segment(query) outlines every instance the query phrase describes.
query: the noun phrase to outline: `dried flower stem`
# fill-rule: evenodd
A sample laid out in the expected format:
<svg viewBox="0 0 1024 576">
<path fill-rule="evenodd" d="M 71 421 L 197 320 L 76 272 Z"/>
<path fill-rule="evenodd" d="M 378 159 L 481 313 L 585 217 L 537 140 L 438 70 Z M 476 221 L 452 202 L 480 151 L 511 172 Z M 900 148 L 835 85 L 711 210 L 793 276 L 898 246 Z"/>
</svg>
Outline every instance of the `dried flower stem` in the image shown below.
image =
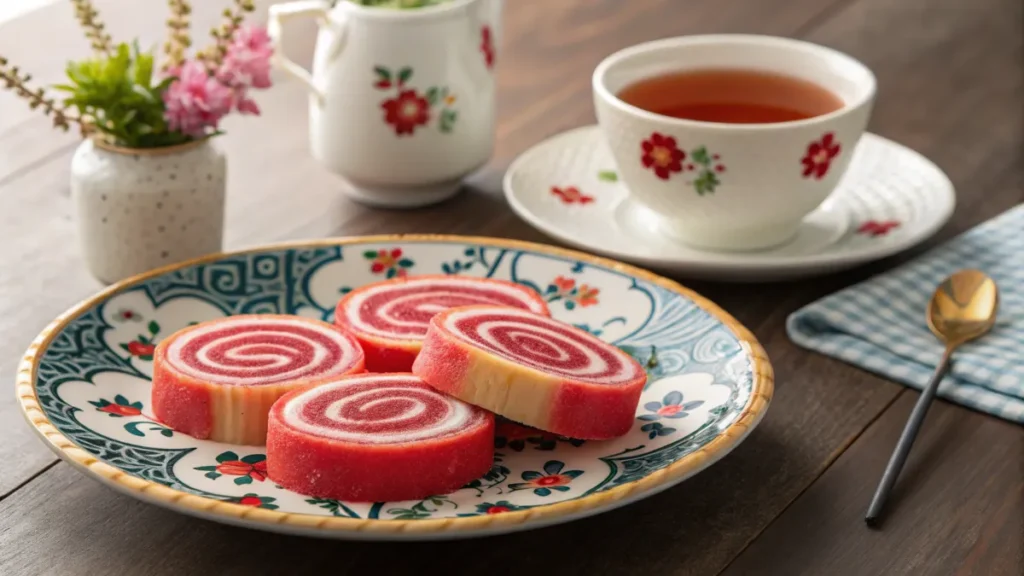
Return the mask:
<svg viewBox="0 0 1024 576">
<path fill-rule="evenodd" d="M 214 44 L 199 52 L 196 57 L 205 62 L 208 69 L 214 70 L 219 67 L 222 62 L 234 34 L 243 22 L 245 13 L 254 11 L 254 0 L 233 0 L 234 7 L 225 9 L 223 13 L 224 21 L 220 26 L 211 30 L 211 35 L 214 39 Z"/>
<path fill-rule="evenodd" d="M 66 107 L 56 104 L 54 98 L 47 98 L 43 88 L 31 89 L 28 85 L 32 75 L 21 73 L 17 66 L 8 66 L 8 60 L 0 55 L 0 79 L 6 88 L 13 91 L 16 95 L 27 100 L 31 109 L 41 108 L 46 116 L 51 116 L 54 126 L 66 132 L 72 123 L 77 124 L 84 136 L 90 131 L 90 126 L 77 116 L 67 114 Z"/>
<path fill-rule="evenodd" d="M 168 0 L 171 15 L 167 21 L 168 37 L 163 48 L 166 57 L 161 69 L 165 72 L 178 67 L 185 61 L 186 52 L 192 43 L 189 32 L 191 7 L 187 0 Z"/>
<path fill-rule="evenodd" d="M 75 9 L 75 15 L 85 32 L 86 37 L 90 40 L 91 46 L 95 52 L 105 54 L 110 54 L 112 50 L 112 40 L 109 34 L 105 30 L 105 26 L 99 18 L 99 14 L 90 0 L 71 0 Z"/>
</svg>

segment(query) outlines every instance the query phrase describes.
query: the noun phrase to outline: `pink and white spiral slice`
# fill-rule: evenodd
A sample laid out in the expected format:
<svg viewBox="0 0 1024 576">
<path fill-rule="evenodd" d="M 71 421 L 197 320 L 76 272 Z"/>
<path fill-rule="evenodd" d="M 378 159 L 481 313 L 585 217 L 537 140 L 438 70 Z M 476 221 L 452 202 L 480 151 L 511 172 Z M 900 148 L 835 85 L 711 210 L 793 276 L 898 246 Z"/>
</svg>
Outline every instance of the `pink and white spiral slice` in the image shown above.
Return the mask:
<svg viewBox="0 0 1024 576">
<path fill-rule="evenodd" d="M 335 322 L 353 333 L 361 343 L 366 354 L 367 369 L 374 372 L 404 372 L 410 369 L 428 328 L 430 320 L 435 314 L 454 307 L 477 305 L 503 306 L 528 310 L 545 315 L 549 314 L 546 302 L 533 290 L 523 285 L 502 280 L 442 275 L 427 275 L 395 279 L 368 285 L 352 291 L 340 300 L 336 309 Z"/>
<path fill-rule="evenodd" d="M 279 400 L 270 411 L 267 444 L 268 476 L 280 485 L 304 494 L 355 501 L 388 501 L 414 499 L 453 491 L 487 472 L 493 460 L 493 414 L 438 392 L 412 374 L 361 374 L 292 392 Z"/>
<path fill-rule="evenodd" d="M 449 310 L 434 317 L 419 356 L 412 371 L 437 389 L 521 423 L 569 437 L 588 439 L 604 439 L 624 435 L 633 425 L 636 407 L 646 379 L 646 372 L 631 356 L 584 331 L 547 317 L 520 310 L 494 307 L 476 306 Z"/>
<path fill-rule="evenodd" d="M 266 436 L 267 416 L 272 403 L 292 389 L 364 370 L 364 356 L 357 340 L 337 327 L 317 320 L 285 315 L 239 315 L 197 324 L 174 333 L 159 344 L 155 352 L 152 398 L 154 414 L 171 427 L 196 437 L 243 444 L 263 444 Z"/>
</svg>

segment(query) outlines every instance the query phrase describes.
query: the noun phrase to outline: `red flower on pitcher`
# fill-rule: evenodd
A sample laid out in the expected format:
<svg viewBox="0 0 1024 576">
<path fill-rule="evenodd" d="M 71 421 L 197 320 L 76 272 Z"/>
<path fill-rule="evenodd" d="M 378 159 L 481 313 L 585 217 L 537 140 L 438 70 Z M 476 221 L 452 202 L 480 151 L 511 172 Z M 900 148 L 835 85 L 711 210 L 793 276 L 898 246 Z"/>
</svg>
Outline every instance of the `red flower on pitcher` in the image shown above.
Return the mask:
<svg viewBox="0 0 1024 576">
<path fill-rule="evenodd" d="M 581 204 L 586 204 L 594 201 L 593 197 L 582 193 L 578 188 L 570 186 L 565 188 L 553 187 L 551 189 L 552 194 L 560 198 L 563 203 L 568 204 L 572 204 L 576 203 Z"/>
<path fill-rule="evenodd" d="M 642 152 L 641 159 L 642 163 L 645 167 L 653 170 L 658 178 L 665 180 L 669 179 L 671 173 L 677 173 L 683 170 L 682 161 L 686 159 L 686 153 L 678 148 L 675 138 L 654 132 L 648 140 L 644 140 L 641 145 Z"/>
<path fill-rule="evenodd" d="M 485 25 L 481 29 L 481 40 L 480 49 L 484 56 L 486 65 L 488 69 L 492 69 L 494 64 L 495 54 L 491 29 L 489 26 Z"/>
<path fill-rule="evenodd" d="M 430 119 L 430 105 L 427 99 L 417 94 L 415 90 L 401 90 L 396 98 L 386 100 L 380 105 L 385 111 L 385 122 L 394 126 L 395 131 L 397 135 L 412 135 L 416 127 L 427 124 Z"/>
<path fill-rule="evenodd" d="M 822 136 L 820 140 L 812 142 L 808 145 L 805 156 L 801 160 L 804 169 L 802 175 L 804 178 L 813 177 L 820 180 L 828 171 L 831 163 L 834 158 L 840 154 L 841 150 L 841 145 L 835 140 L 833 132 L 828 132 Z"/>
</svg>

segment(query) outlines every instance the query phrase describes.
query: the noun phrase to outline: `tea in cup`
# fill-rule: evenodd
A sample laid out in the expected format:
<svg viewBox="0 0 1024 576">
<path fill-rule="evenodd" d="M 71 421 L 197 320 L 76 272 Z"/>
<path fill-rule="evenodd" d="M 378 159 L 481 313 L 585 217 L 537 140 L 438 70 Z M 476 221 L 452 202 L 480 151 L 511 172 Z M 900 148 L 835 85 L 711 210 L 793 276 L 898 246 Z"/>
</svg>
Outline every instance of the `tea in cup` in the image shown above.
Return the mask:
<svg viewBox="0 0 1024 576">
<path fill-rule="evenodd" d="M 876 89 L 875 77 L 865 65 L 835 50 L 802 41 L 755 35 L 702 35 L 659 40 L 627 48 L 608 57 L 596 68 L 592 79 L 597 119 L 631 197 L 656 215 L 657 228 L 687 244 L 708 249 L 745 250 L 766 248 L 785 243 L 796 234 L 803 218 L 826 200 L 847 168 L 854 149 L 868 122 Z"/>
</svg>

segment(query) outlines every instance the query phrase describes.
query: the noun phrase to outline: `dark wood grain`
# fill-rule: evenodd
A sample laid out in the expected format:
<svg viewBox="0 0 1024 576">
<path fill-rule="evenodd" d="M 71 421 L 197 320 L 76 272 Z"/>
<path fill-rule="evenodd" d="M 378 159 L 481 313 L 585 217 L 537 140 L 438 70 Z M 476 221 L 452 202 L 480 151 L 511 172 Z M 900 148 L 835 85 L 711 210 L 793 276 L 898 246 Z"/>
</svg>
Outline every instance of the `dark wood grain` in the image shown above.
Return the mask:
<svg viewBox="0 0 1024 576">
<path fill-rule="evenodd" d="M 493 163 L 471 179 L 463 195 L 435 207 L 405 213 L 366 209 L 339 196 L 336 180 L 308 156 L 303 88 L 287 80 L 261 97 L 264 118 L 230 122 L 220 143 L 230 154 L 227 246 L 238 247 L 285 239 L 391 232 L 445 232 L 546 240 L 510 212 L 499 191 L 503 167 L 524 148 L 563 129 L 594 122 L 588 78 L 597 61 L 620 47 L 659 37 L 706 32 L 753 32 L 803 37 L 847 51 L 873 67 L 881 88 L 871 129 L 921 151 L 945 169 L 958 188 L 958 212 L 934 240 L 900 257 L 816 280 L 756 287 L 688 282 L 751 327 L 768 351 L 778 376 L 775 398 L 761 426 L 726 459 L 674 489 L 616 511 L 558 527 L 483 540 L 426 544 L 353 544 L 288 537 L 217 525 L 143 504 L 87 480 L 63 462 L 43 472 L 54 460 L 21 421 L 11 397 L 0 396 L 0 494 L 25 484 L 0 502 L 0 574 L 70 573 L 109 574 L 320 572 L 337 574 L 422 572 L 458 557 L 458 573 L 714 574 L 726 568 L 743 573 L 870 574 L 862 567 L 912 571 L 953 566 L 964 573 L 999 574 L 1020 565 L 1020 458 L 999 458 L 993 445 L 1021 452 L 1021 428 L 941 403 L 928 421 L 921 446 L 952 442 L 952 458 L 937 447 L 923 449 L 904 479 L 922 492 L 893 497 L 907 517 L 884 528 L 884 537 L 860 534 L 859 513 L 889 450 L 913 394 L 892 383 L 793 346 L 783 331 L 787 314 L 814 299 L 891 266 L 1021 201 L 1021 9 L 1016 0 L 830 0 L 763 1 L 745 0 L 567 0 L 539 2 L 508 1 L 499 73 L 498 143 Z M 0 370 L 9 378 L 24 346 L 55 314 L 96 289 L 77 255 L 67 192 L 68 162 L 75 140 L 46 131 L 46 122 L 26 115 L 4 115 L 12 103 L 0 97 L 0 228 L 6 236 L 0 259 L 23 273 L 0 276 Z M 11 40 L 10 25 L 0 28 L 0 52 L 16 47 L 53 78 L 65 58 L 80 49 L 76 38 L 43 55 Z M 117 7 L 117 26 L 134 23 L 145 10 L 137 0 L 105 0 L 99 6 Z M 20 21 L 17 39 L 46 28 L 48 14 Z M 309 37 L 296 41 L 299 61 L 309 50 Z M 921 550 L 942 550 L 937 559 L 921 558 Z M 914 533 L 921 523 L 940 527 L 923 534 Z M 820 499 L 834 496 L 835 503 L 825 511 Z M 968 462 L 986 472 L 974 475 Z"/>
<path fill-rule="evenodd" d="M 868 529 L 862 518 L 888 456 L 879 446 L 893 447 L 918 395 L 907 392 L 844 453 L 835 464 L 723 573 L 727 575 L 760 574 L 766 565 L 781 574 L 833 574 L 848 571 L 859 574 L 1018 575 L 1024 570 L 1024 431 L 1021 427 L 943 402 L 934 403 L 907 465 L 890 499 L 884 524 L 879 530 Z"/>
</svg>

